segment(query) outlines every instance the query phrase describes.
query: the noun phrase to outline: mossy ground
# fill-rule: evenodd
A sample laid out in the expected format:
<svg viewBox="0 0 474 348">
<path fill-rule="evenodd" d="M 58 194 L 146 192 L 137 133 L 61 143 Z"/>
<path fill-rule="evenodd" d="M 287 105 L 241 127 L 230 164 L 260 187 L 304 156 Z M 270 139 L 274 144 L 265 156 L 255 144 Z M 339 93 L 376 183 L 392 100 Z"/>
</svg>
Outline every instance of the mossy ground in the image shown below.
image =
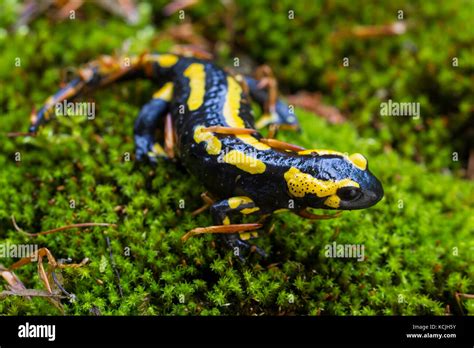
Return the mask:
<svg viewBox="0 0 474 348">
<path fill-rule="evenodd" d="M 474 213 L 474 183 L 458 177 L 459 164 L 451 161 L 452 144 L 441 146 L 439 139 L 449 139 L 442 126 L 438 125 L 437 100 L 429 102 L 426 111 L 434 121 L 423 125 L 425 132 L 397 137 L 399 128 L 409 133 L 421 125 L 409 118 L 381 120 L 374 110 L 365 108 L 357 98 L 347 105 L 342 90 L 333 94 L 332 104 L 349 108 L 355 114 L 343 125 L 332 125 L 313 114 L 297 109 L 303 128 L 303 134 L 282 133 L 280 138 L 309 148 L 330 148 L 345 152 L 360 152 L 368 157 L 371 170 L 379 177 L 385 188 L 385 198 L 372 209 L 344 213 L 340 219 L 313 222 L 288 214 L 276 215 L 270 232 L 255 241 L 270 254 L 268 262 L 255 258 L 245 265 L 238 264 L 230 253 L 217 247 L 212 236 L 199 236 L 182 245 L 179 237 L 194 227 L 211 225 L 207 212 L 193 218 L 189 213 L 201 205 L 199 195 L 203 190 L 199 182 L 174 163 L 162 162 L 151 176 L 151 167 L 124 161 L 124 153 L 133 153 L 133 122 L 142 104 L 148 100 L 153 90 L 148 82 L 129 83 L 98 92 L 89 97 L 95 101 L 97 117 L 93 120 L 61 118 L 45 127 L 37 138 L 6 138 L 5 132 L 27 130 L 29 111 L 56 90 L 64 70 L 121 47 L 125 39 L 131 39 L 131 52 L 137 53 L 145 49 L 167 50 L 172 42 L 153 44 L 154 28 L 150 26 L 150 7 L 144 6 L 141 24 L 136 27 L 127 26 L 120 19 L 107 17 L 99 11 L 87 8 L 90 17 L 58 23 L 41 18 L 15 34 L 0 31 L 1 124 L 0 181 L 0 237 L 3 243 L 36 243 L 49 249 L 56 258 L 69 258 L 78 262 L 87 257 L 91 261 L 83 268 L 62 270 L 65 288 L 78 297 L 74 303 L 63 301 L 65 314 L 141 315 L 294 314 L 314 315 L 445 314 L 448 305 L 450 314 L 474 313 L 474 301 L 463 299 L 458 303 L 454 296 L 456 292 L 474 293 Z M 0 301 L 0 314 L 61 314 L 48 301 L 39 298 L 8 297 Z M 31 239 L 19 234 L 11 225 L 12 214 L 24 230 L 34 232 L 80 222 L 117 222 L 118 228 L 91 228 L 83 232 L 70 231 Z M 325 258 L 324 247 L 334 241 L 340 244 L 364 244 L 366 260 Z M 36 267 L 32 264 L 15 272 L 29 288 L 42 288 Z M 123 298 L 119 293 L 104 235 L 110 238 L 116 266 L 120 273 Z M 397 77 L 398 95 L 411 96 L 403 88 L 414 78 L 406 74 Z M 463 86 L 452 106 L 461 113 L 466 112 Z M 367 88 L 362 75 L 351 81 L 350 88 L 355 91 Z M 426 156 L 414 162 L 412 149 L 417 148 Z M 14 16 L 3 11 L 2 24 L 9 24 Z M 368 91 L 361 96 L 373 107 L 375 102 Z M 376 119 L 381 128 L 374 131 L 368 119 Z M 440 94 L 449 95 L 455 87 L 444 86 Z M 381 48 L 383 57 L 393 52 L 388 45 Z M 377 59 L 368 57 L 364 65 L 371 67 Z M 305 70 L 299 65 L 291 68 L 302 76 Z M 425 12 L 441 16 L 439 11 L 425 7 Z M 194 11 L 196 18 L 204 16 L 198 6 Z M 324 42 L 318 52 L 331 51 Z M 15 162 L 15 152 L 21 152 L 21 162 Z M 11 265 L 14 259 L 2 259 L 0 263 Z M 70 209 L 70 199 L 76 200 L 76 208 Z M 21 58 L 21 67 L 15 67 L 16 57 Z M 1 282 L 0 290 L 6 290 L 6 282 Z M 332 65 L 331 71 L 343 71 Z"/>
</svg>

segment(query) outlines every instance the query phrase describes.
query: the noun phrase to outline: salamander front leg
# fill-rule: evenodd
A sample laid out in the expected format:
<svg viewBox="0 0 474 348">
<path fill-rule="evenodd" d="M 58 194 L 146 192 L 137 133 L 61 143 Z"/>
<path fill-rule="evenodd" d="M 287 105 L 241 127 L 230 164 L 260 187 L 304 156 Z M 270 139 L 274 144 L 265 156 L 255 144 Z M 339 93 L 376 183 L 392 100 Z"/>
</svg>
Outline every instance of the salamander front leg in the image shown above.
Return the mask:
<svg viewBox="0 0 474 348">
<path fill-rule="evenodd" d="M 245 262 L 247 257 L 252 253 L 256 252 L 263 257 L 267 256 L 265 251 L 255 245 L 250 244 L 247 240 L 258 236 L 256 230 L 262 227 L 260 223 L 238 224 L 231 224 L 229 215 L 246 215 L 259 213 L 260 209 L 255 204 L 250 197 L 240 196 L 222 200 L 213 204 L 210 209 L 215 225 L 208 227 L 195 229 L 188 232 L 182 239 L 186 240 L 193 235 L 205 233 L 219 233 L 222 240 L 226 246 L 232 250 L 234 255 L 237 256 L 240 261 Z"/>
<path fill-rule="evenodd" d="M 169 108 L 169 102 L 172 96 L 172 84 L 167 82 L 159 91 L 154 94 L 154 98 L 149 102 L 143 106 L 135 122 L 134 131 L 134 137 L 136 149 L 136 157 L 137 161 L 143 161 L 147 159 L 151 163 L 156 165 L 157 161 L 157 157 L 168 157 L 164 149 L 156 142 L 155 135 L 160 119 L 167 115 Z"/>
</svg>

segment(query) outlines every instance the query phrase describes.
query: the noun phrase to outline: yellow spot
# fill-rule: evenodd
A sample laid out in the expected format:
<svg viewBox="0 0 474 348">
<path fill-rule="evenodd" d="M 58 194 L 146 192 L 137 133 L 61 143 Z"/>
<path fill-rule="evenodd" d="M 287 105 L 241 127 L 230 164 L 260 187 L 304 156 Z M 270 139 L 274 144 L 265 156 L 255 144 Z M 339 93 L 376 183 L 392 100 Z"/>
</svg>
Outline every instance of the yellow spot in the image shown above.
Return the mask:
<svg viewBox="0 0 474 348">
<path fill-rule="evenodd" d="M 203 64 L 196 63 L 192 63 L 184 72 L 184 76 L 189 77 L 190 94 L 187 102 L 189 110 L 192 111 L 198 109 L 202 105 L 205 92 L 205 72 Z"/>
<path fill-rule="evenodd" d="M 202 130 L 206 127 L 201 126 L 197 126 L 194 132 L 194 138 L 195 142 L 199 144 L 200 143 L 204 141 L 206 144 L 206 150 L 208 154 L 212 155 L 216 155 L 220 153 L 222 146 L 221 141 L 211 132 Z"/>
<path fill-rule="evenodd" d="M 334 208 L 338 208 L 340 204 L 340 198 L 336 195 L 331 195 L 326 199 L 324 203 L 326 206 Z"/>
<path fill-rule="evenodd" d="M 168 68 L 174 66 L 177 62 L 179 58 L 175 55 L 171 54 L 163 54 L 156 56 L 156 58 L 154 59 L 160 66 L 164 68 Z"/>
<path fill-rule="evenodd" d="M 226 216 L 223 220 L 223 224 L 225 225 L 229 225 L 230 224 L 230 220 L 228 216 Z"/>
<path fill-rule="evenodd" d="M 244 196 L 240 196 L 236 197 L 232 197 L 228 199 L 228 204 L 231 209 L 235 209 L 239 207 L 240 205 L 244 204 L 248 204 L 253 203 L 253 200 L 248 197 Z"/>
<path fill-rule="evenodd" d="M 273 212 L 274 213 L 276 214 L 286 212 L 290 209 L 284 208 L 280 209 L 278 209 Z"/>
<path fill-rule="evenodd" d="M 359 153 L 354 153 L 349 156 L 349 158 L 355 166 L 362 170 L 366 170 L 367 166 L 367 160 L 364 156 Z"/>
<path fill-rule="evenodd" d="M 228 89 L 226 99 L 223 110 L 223 114 L 226 122 L 229 127 L 240 128 L 246 128 L 243 119 L 239 116 L 239 112 L 241 100 L 242 89 L 238 82 L 232 77 L 228 75 L 227 80 Z M 268 150 L 271 148 L 269 146 L 261 142 L 257 139 L 251 135 L 238 135 L 236 137 L 246 144 L 250 145 L 259 150 Z"/>
<path fill-rule="evenodd" d="M 166 153 L 162 146 L 158 143 L 155 143 L 153 146 L 153 154 L 161 156 L 166 156 Z"/>
<path fill-rule="evenodd" d="M 258 232 L 244 232 L 246 233 L 241 233 L 240 235 L 240 239 L 243 240 L 247 240 L 251 238 L 257 238 L 258 236 Z"/>
<path fill-rule="evenodd" d="M 247 240 L 251 238 L 251 237 L 250 233 L 246 232 L 247 233 L 241 233 L 239 237 L 240 237 L 241 240 Z"/>
<path fill-rule="evenodd" d="M 337 181 L 325 180 L 319 180 L 308 174 L 302 172 L 298 169 L 292 166 L 284 175 L 290 194 L 295 197 L 303 197 L 307 194 L 314 194 L 320 197 L 335 195 L 337 190 L 342 187 L 351 186 L 359 187 L 359 184 L 349 179 L 345 179 Z"/>
<path fill-rule="evenodd" d="M 241 213 L 246 215 L 260 210 L 260 208 L 259 207 L 256 207 L 252 208 L 246 208 L 241 210 Z"/>
<path fill-rule="evenodd" d="M 232 197 L 228 199 L 228 204 L 231 209 L 236 209 L 240 207 L 241 205 L 250 204 L 254 204 L 253 200 L 248 197 L 244 196 L 239 196 L 237 197 Z M 245 208 L 240 211 L 243 214 L 250 214 L 256 211 L 260 210 L 260 208 L 258 207 L 253 207 L 251 208 Z"/>
<path fill-rule="evenodd" d="M 263 162 L 253 157 L 247 155 L 240 151 L 236 150 L 230 150 L 223 158 L 224 162 L 235 166 L 242 170 L 252 174 L 260 174 L 265 172 L 266 166 Z"/>
<path fill-rule="evenodd" d="M 335 155 L 340 156 L 351 162 L 353 165 L 362 170 L 366 170 L 367 168 L 367 159 L 362 155 L 358 153 L 355 153 L 349 156 L 347 154 L 331 150 L 321 149 L 311 149 L 309 150 L 299 151 L 298 154 L 301 155 L 306 155 L 315 154 L 320 156 L 325 155 Z"/>
<path fill-rule="evenodd" d="M 164 85 L 163 86 L 163 87 L 153 94 L 153 98 L 156 99 L 161 99 L 165 101 L 169 101 L 172 99 L 173 91 L 173 83 L 169 82 Z"/>
</svg>

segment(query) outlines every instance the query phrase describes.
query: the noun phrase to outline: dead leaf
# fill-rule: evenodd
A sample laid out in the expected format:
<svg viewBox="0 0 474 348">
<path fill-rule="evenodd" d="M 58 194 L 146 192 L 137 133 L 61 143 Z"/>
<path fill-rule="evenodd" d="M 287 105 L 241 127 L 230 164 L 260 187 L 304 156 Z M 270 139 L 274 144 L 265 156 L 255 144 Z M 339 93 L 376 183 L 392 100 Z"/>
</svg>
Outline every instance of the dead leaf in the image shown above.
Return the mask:
<svg viewBox="0 0 474 348">
<path fill-rule="evenodd" d="M 297 106 L 309 111 L 313 112 L 321 116 L 326 119 L 329 123 L 334 124 L 340 124 L 345 122 L 346 118 L 336 107 L 328 105 L 322 103 L 322 95 L 317 92 L 313 93 L 305 91 L 301 91 L 294 95 L 289 96 L 287 99 L 289 104 Z"/>
</svg>

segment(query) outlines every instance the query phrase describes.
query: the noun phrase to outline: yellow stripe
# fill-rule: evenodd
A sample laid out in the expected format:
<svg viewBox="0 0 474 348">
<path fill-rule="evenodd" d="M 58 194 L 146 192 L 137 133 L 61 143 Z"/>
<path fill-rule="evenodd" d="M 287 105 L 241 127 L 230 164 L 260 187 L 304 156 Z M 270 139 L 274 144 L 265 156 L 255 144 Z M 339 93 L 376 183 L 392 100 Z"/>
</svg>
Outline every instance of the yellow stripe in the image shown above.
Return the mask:
<svg viewBox="0 0 474 348">
<path fill-rule="evenodd" d="M 339 188 L 349 186 L 360 187 L 359 184 L 349 179 L 345 179 L 337 181 L 325 180 L 319 180 L 308 174 L 302 172 L 298 169 L 292 166 L 284 175 L 290 194 L 295 197 L 303 197 L 307 194 L 314 194 L 320 197 L 334 196 Z"/>
<path fill-rule="evenodd" d="M 169 82 L 164 85 L 163 86 L 163 87 L 153 94 L 153 98 L 156 99 L 161 99 L 165 101 L 169 101 L 172 99 L 173 91 L 173 83 Z"/>
<path fill-rule="evenodd" d="M 227 87 L 228 87 L 226 99 L 223 112 L 226 122 L 230 127 L 241 128 L 245 127 L 244 121 L 239 117 L 239 112 L 241 97 L 242 90 L 240 86 L 232 77 L 228 76 L 227 79 Z"/>
<path fill-rule="evenodd" d="M 241 102 L 241 97 L 242 89 L 238 82 L 232 77 L 228 75 L 227 79 L 227 83 L 228 89 L 225 103 L 224 105 L 223 114 L 226 122 L 229 127 L 240 128 L 245 128 L 245 124 L 243 120 L 239 115 L 239 111 Z M 259 141 L 251 135 L 238 135 L 236 137 L 246 144 L 250 145 L 259 150 L 267 150 L 271 148 L 269 146 Z"/>
<path fill-rule="evenodd" d="M 199 144 L 200 143 L 204 141 L 206 144 L 206 150 L 208 154 L 215 155 L 219 154 L 221 150 L 222 146 L 221 141 L 211 132 L 207 131 L 203 131 L 204 126 L 197 126 L 194 132 L 194 138 L 195 142 Z"/>
<path fill-rule="evenodd" d="M 260 174 L 265 172 L 266 166 L 263 162 L 253 157 L 247 155 L 240 151 L 236 150 L 230 150 L 223 158 L 224 162 L 235 166 L 242 170 L 252 174 Z"/>
<path fill-rule="evenodd" d="M 184 72 L 184 76 L 189 77 L 190 94 L 187 102 L 189 110 L 192 111 L 198 109 L 202 105 L 204 97 L 205 91 L 205 72 L 203 64 L 196 63 L 192 63 Z"/>
</svg>

